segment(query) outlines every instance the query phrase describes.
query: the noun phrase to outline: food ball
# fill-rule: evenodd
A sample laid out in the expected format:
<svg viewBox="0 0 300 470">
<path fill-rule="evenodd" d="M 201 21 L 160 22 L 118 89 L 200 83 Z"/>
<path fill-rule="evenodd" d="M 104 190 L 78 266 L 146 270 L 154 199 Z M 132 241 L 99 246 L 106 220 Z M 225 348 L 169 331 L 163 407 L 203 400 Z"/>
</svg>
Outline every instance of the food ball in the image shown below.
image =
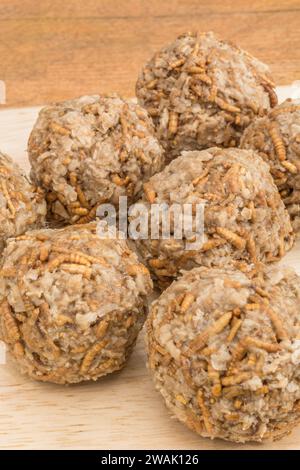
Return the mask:
<svg viewBox="0 0 300 470">
<path fill-rule="evenodd" d="M 181 269 L 190 269 L 199 265 L 210 266 L 222 266 L 232 259 L 255 263 L 260 261 L 269 262 L 279 259 L 292 247 L 294 239 L 290 219 L 271 176 L 268 165 L 253 151 L 248 150 L 212 148 L 207 150 L 184 152 L 145 184 L 145 191 L 141 200 L 148 212 L 148 222 L 149 236 L 145 239 L 140 238 L 135 241 L 137 249 L 151 270 L 154 278 L 162 289 L 166 287 L 179 273 Z M 205 204 L 204 211 L 203 243 L 196 243 L 196 248 L 187 243 L 193 235 L 182 230 L 182 238 L 178 237 L 171 224 L 174 215 L 173 206 L 178 205 L 182 208 L 181 212 L 184 219 L 184 208 L 185 204 L 192 205 L 191 210 L 199 204 Z M 166 204 L 165 219 L 170 220 L 170 237 L 155 239 L 151 235 L 154 216 L 151 204 Z M 163 232 L 163 219 L 159 218 L 159 234 Z"/>
<path fill-rule="evenodd" d="M 245 272 L 232 268 L 196 268 L 186 273 L 169 287 L 152 306 L 147 322 L 149 366 L 154 378 L 156 386 L 164 398 L 167 406 L 178 419 L 202 436 L 241 442 L 282 438 L 300 419 L 300 278 L 293 270 L 271 266 L 262 270 Z"/>
<path fill-rule="evenodd" d="M 138 260 L 137 256 L 129 249 L 125 240 L 117 239 L 100 239 L 96 233 L 96 223 L 69 227 L 55 230 L 43 230 L 28 232 L 23 236 L 15 239 L 10 239 L 3 255 L 0 286 L 0 335 L 23 372 L 38 380 L 64 384 L 97 379 L 122 368 L 130 354 L 145 319 L 147 304 L 147 296 L 151 292 L 152 282 L 148 271 Z"/>
<path fill-rule="evenodd" d="M 5 242 L 8 238 L 20 235 L 29 229 L 44 226 L 46 211 L 46 203 L 44 197 L 43 191 L 31 185 L 17 164 L 8 156 L 0 152 L 0 253 L 4 250 Z"/>
<path fill-rule="evenodd" d="M 247 149 L 252 149 L 258 152 L 270 165 L 271 173 L 279 190 L 288 211 L 291 217 L 293 227 L 296 232 L 300 232 L 300 100 L 287 100 L 272 110 L 268 115 L 253 122 L 247 129 L 241 139 L 241 147 Z"/>
<path fill-rule="evenodd" d="M 158 136 L 166 151 L 166 158 L 169 160 L 179 155 L 182 150 L 204 149 L 215 146 L 234 147 L 238 145 L 242 132 L 255 117 L 265 114 L 269 109 L 277 104 L 277 98 L 272 80 L 267 66 L 233 44 L 218 39 L 212 32 L 203 34 L 195 34 L 187 33 L 180 36 L 171 44 L 159 51 L 144 67 L 137 82 L 136 91 L 139 102 L 146 108 L 153 119 Z"/>
<path fill-rule="evenodd" d="M 145 181 L 162 168 L 163 160 L 163 151 L 155 136 L 152 122 L 144 109 L 131 101 L 113 95 L 108 97 L 100 96 L 87 96 L 45 107 L 41 110 L 29 140 L 28 150 L 32 168 L 31 177 L 47 191 L 48 217 L 54 225 L 65 224 L 86 223 L 95 218 L 97 208 L 100 203 L 111 203 L 118 206 L 120 196 L 127 196 L 130 203 L 136 199 Z"/>
</svg>

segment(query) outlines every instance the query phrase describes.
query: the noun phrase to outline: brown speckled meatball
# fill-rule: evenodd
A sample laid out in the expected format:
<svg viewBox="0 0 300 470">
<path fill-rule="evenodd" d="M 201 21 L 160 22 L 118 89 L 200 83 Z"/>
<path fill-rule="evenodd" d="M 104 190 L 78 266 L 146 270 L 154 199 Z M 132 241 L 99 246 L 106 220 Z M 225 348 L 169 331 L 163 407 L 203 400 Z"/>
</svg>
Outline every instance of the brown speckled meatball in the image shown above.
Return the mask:
<svg viewBox="0 0 300 470">
<path fill-rule="evenodd" d="M 8 346 L 10 352 L 24 373 L 37 380 L 59 383 L 74 383 L 86 380 L 95 380 L 102 376 L 122 368 L 131 352 L 144 321 L 147 307 L 147 296 L 151 292 L 152 284 L 149 273 L 129 248 L 124 240 L 109 239 L 99 239 L 96 233 L 96 223 L 74 226 L 58 230 L 44 230 L 28 232 L 23 236 L 16 239 L 10 239 L 3 255 L 0 282 L 0 337 Z"/>
<path fill-rule="evenodd" d="M 204 214 L 204 242 L 199 248 L 187 250 L 186 237 L 177 240 L 172 231 L 170 239 L 144 239 L 136 240 L 137 248 L 153 273 L 154 278 L 162 288 L 169 284 L 177 276 L 181 269 L 190 269 L 198 265 L 213 266 L 222 266 L 232 259 L 256 263 L 257 261 L 270 262 L 281 258 L 291 247 L 294 240 L 290 219 L 269 171 L 269 167 L 255 152 L 232 148 L 228 149 L 212 148 L 207 150 L 183 152 L 181 156 L 171 162 L 162 172 L 155 175 L 145 185 L 145 192 L 141 201 L 146 207 L 151 221 L 151 204 L 167 204 L 169 209 L 166 213 L 172 215 L 172 205 L 197 204 L 205 203 Z"/>
<path fill-rule="evenodd" d="M 300 230 L 300 100 L 287 100 L 272 110 L 268 116 L 256 120 L 247 129 L 241 139 L 241 147 L 247 149 L 252 149 L 256 151 L 269 163 L 272 174 L 277 185 L 284 202 L 291 217 L 293 227 L 298 234 Z"/>
<path fill-rule="evenodd" d="M 45 107 L 41 111 L 30 137 L 28 148 L 32 171 L 32 178 L 40 184 L 47 191 L 48 211 L 49 220 L 56 224 L 77 223 L 85 223 L 95 218 L 97 206 L 101 203 L 109 202 L 118 206 L 119 196 L 128 196 L 130 203 L 136 199 L 145 181 L 162 168 L 163 160 L 163 151 L 154 134 L 153 125 L 145 110 L 131 101 L 113 95 L 108 97 L 98 96 L 86 96 Z"/>
<path fill-rule="evenodd" d="M 234 45 L 216 38 L 213 33 L 197 34 L 186 33 L 180 36 L 172 43 L 161 50 L 145 65 L 139 77 L 136 87 L 136 93 L 140 103 L 146 108 L 153 119 L 159 139 L 167 151 L 165 157 L 169 160 L 179 155 L 182 150 L 204 149 L 215 146 L 237 146 L 243 131 L 255 117 L 265 114 L 277 101 L 273 83 L 267 66 Z"/>
<path fill-rule="evenodd" d="M 46 212 L 46 204 L 43 191 L 38 188 L 31 185 L 17 164 L 8 156 L 0 152 L 0 253 L 2 252 L 7 238 L 20 235 L 27 230 L 44 226 Z"/>
<path fill-rule="evenodd" d="M 196 268 L 186 273 L 169 287 L 152 306 L 147 322 L 149 366 L 154 378 L 156 386 L 164 398 L 167 406 L 180 421 L 202 436 L 241 442 L 281 438 L 288 433 L 300 418 L 300 278 L 291 269 L 272 267 L 261 271 L 244 273 L 235 269 Z"/>
</svg>

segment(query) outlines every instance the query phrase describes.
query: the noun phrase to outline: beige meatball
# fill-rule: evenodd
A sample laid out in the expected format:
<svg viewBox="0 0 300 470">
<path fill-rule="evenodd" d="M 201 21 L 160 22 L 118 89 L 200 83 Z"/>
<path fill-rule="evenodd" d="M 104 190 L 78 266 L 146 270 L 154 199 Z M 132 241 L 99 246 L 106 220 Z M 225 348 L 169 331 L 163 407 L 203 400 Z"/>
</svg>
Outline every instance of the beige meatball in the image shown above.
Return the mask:
<svg viewBox="0 0 300 470">
<path fill-rule="evenodd" d="M 172 43 L 160 50 L 144 67 L 137 82 L 136 91 L 139 102 L 146 108 L 153 119 L 158 136 L 166 151 L 166 158 L 170 160 L 178 155 L 183 150 L 203 149 L 215 146 L 229 147 L 238 145 L 242 132 L 255 117 L 265 114 L 269 109 L 277 104 L 277 98 L 268 67 L 247 53 L 231 43 L 220 40 L 213 33 L 195 34 L 187 33 L 180 36 Z"/>
<path fill-rule="evenodd" d="M 287 100 L 280 105 L 276 107 L 266 116 L 255 121 L 247 129 L 241 139 L 241 148 L 252 149 L 258 152 L 270 166 L 271 173 L 279 190 L 288 211 L 291 217 L 293 227 L 297 233 L 300 231 L 300 100 Z"/>
<path fill-rule="evenodd" d="M 0 254 L 4 248 L 6 240 L 10 237 L 21 235 L 27 230 L 40 227 L 44 225 L 46 213 L 46 204 L 43 191 L 39 188 L 32 186 L 17 164 L 8 156 L 0 152 Z"/>
<path fill-rule="evenodd" d="M 48 210 L 48 219 L 55 224 L 86 223 L 95 218 L 97 208 L 100 203 L 111 203 L 118 206 L 120 196 L 127 196 L 130 203 L 136 199 L 145 181 L 162 168 L 163 160 L 163 151 L 154 134 L 153 125 L 145 110 L 131 101 L 114 96 L 86 96 L 45 107 L 41 110 L 29 140 L 28 150 L 32 169 L 31 173 L 33 180 L 39 183 L 47 192 Z"/>
<path fill-rule="evenodd" d="M 288 433 L 300 418 L 300 278 L 292 270 L 272 266 L 259 271 L 244 272 L 231 268 L 196 268 L 185 274 L 170 286 L 153 304 L 147 321 L 149 366 L 154 378 L 157 390 L 162 394 L 167 406 L 178 419 L 201 436 L 241 442 L 281 438 Z"/>
<path fill-rule="evenodd" d="M 260 261 L 269 262 L 279 259 L 291 248 L 294 238 L 289 217 L 269 171 L 269 167 L 255 152 L 247 150 L 211 148 L 207 150 L 183 152 L 181 156 L 174 160 L 161 172 L 151 178 L 145 185 L 145 191 L 141 200 L 148 212 L 149 225 L 149 236 L 145 239 L 138 239 L 135 243 L 142 257 L 152 271 L 153 277 L 162 289 L 178 276 L 181 269 L 190 269 L 199 265 L 210 266 L 221 266 L 233 259 L 256 263 Z M 179 205 L 183 212 L 184 205 L 192 205 L 192 209 L 198 205 L 205 204 L 204 211 L 203 243 L 198 243 L 194 248 L 188 245 L 190 234 L 182 231 L 182 238 L 176 237 L 171 224 L 170 237 L 155 239 L 152 235 L 152 220 L 155 220 L 152 210 L 153 204 L 166 204 L 165 217 L 168 220 L 172 221 L 174 204 Z M 159 232 L 162 233 L 162 217 L 159 221 Z"/>
<path fill-rule="evenodd" d="M 64 384 L 96 379 L 123 367 L 132 350 L 145 318 L 147 306 L 147 296 L 151 292 L 152 284 L 148 271 L 138 260 L 136 256 L 128 247 L 125 240 L 101 239 L 96 234 L 96 223 L 69 227 L 59 230 L 43 230 L 28 232 L 23 236 L 15 239 L 10 239 L 3 255 L 0 285 L 0 335 L 22 371 L 34 379 Z"/>
</svg>

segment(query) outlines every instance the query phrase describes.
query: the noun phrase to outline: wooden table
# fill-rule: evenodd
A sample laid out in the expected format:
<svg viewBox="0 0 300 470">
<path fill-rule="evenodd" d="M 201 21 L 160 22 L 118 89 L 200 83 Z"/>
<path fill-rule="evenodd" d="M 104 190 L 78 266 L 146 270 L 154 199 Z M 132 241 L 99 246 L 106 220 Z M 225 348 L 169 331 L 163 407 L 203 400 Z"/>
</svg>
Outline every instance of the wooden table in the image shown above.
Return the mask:
<svg viewBox="0 0 300 470">
<path fill-rule="evenodd" d="M 253 0 L 249 3 L 242 0 L 167 0 L 69 0 L 65 2 L 61 0 L 0 0 L 0 79 L 7 83 L 7 106 L 30 106 L 92 93 L 115 91 L 126 96 L 132 96 L 137 75 L 143 63 L 154 51 L 186 30 L 214 30 L 223 37 L 233 40 L 270 65 L 278 84 L 285 84 L 300 78 L 300 0 Z"/>
</svg>

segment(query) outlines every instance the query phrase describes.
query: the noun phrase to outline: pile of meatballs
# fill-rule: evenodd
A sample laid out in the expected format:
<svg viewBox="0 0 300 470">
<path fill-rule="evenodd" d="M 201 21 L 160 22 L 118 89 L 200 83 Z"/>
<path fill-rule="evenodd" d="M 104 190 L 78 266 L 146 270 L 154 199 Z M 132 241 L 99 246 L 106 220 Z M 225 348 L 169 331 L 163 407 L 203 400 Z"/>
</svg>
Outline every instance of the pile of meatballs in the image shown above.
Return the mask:
<svg viewBox="0 0 300 470">
<path fill-rule="evenodd" d="M 9 156 L 0 153 L 0 336 L 22 372 L 37 380 L 65 384 L 97 379 L 124 367 L 145 321 L 148 366 L 157 388 L 174 416 L 201 436 L 240 442 L 277 439 L 287 434 L 300 420 L 300 278 L 294 271 L 277 263 L 292 246 L 300 230 L 300 102 L 288 100 L 278 105 L 275 86 L 267 66 L 240 48 L 209 33 L 185 33 L 156 53 L 143 67 L 136 84 L 137 102 L 112 95 L 87 96 L 47 106 L 41 110 L 29 138 L 28 149 L 31 170 L 29 179 Z M 193 250 L 185 249 L 188 236 L 178 239 L 174 230 L 169 238 L 149 236 L 127 242 L 125 235 L 99 236 L 97 210 L 103 204 L 111 204 L 118 209 L 121 196 L 126 196 L 130 204 L 143 203 L 151 222 L 153 204 L 205 205 L 203 242 Z M 153 288 L 157 298 L 151 303 Z"/>
</svg>

